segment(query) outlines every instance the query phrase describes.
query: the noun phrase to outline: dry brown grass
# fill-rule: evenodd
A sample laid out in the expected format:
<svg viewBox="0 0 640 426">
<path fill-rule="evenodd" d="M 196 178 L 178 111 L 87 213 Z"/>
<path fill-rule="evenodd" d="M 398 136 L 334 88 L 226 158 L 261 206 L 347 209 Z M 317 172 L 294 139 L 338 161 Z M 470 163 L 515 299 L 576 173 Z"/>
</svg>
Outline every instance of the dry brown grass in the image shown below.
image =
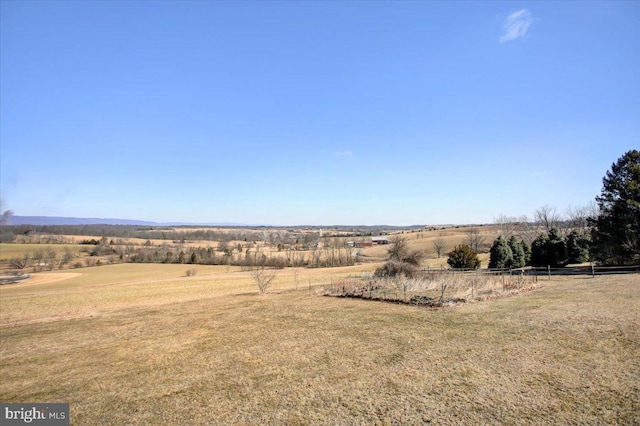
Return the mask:
<svg viewBox="0 0 640 426">
<path fill-rule="evenodd" d="M 0 288 L 3 325 L 0 329 L 0 400 L 8 402 L 27 401 L 70 401 L 72 424 L 318 424 L 412 424 L 430 422 L 441 424 L 513 424 L 517 423 L 634 424 L 640 420 L 640 281 L 637 276 L 553 279 L 543 289 L 509 298 L 436 311 L 413 307 L 309 295 L 307 289 L 294 290 L 294 280 L 318 282 L 355 273 L 360 269 L 280 271 L 273 294 L 259 295 L 248 274 L 219 267 L 199 267 L 197 277 L 183 277 L 185 265 L 119 265 L 81 270 L 84 275 L 39 286 L 7 286 Z M 85 304 L 97 304 L 93 316 L 85 315 Z"/>
<path fill-rule="evenodd" d="M 456 227 L 426 231 L 391 235 L 391 240 L 398 237 L 407 238 L 410 249 L 423 251 L 426 255 L 423 265 L 433 267 L 448 267 L 446 253 L 450 251 L 457 245 L 466 242 L 468 237 L 466 233 L 470 230 L 474 230 L 478 231 L 483 239 L 482 251 L 487 251 L 487 253 L 481 253 L 480 256 L 482 262 L 482 266 L 486 267 L 489 258 L 488 251 L 494 239 L 498 237 L 499 233 L 497 226 L 478 226 L 476 227 Z M 387 253 L 388 246 L 382 245 L 359 249 L 362 254 L 369 257 L 384 258 Z M 445 243 L 445 248 L 442 253 L 440 258 L 437 257 L 433 244 L 436 239 L 442 239 Z"/>
<path fill-rule="evenodd" d="M 26 255 L 33 255 L 34 252 L 41 251 L 53 250 L 60 256 L 65 250 L 69 250 L 76 254 L 84 247 L 82 245 L 72 244 L 26 244 L 4 243 L 0 243 L 0 261 L 15 258 L 21 258 Z"/>
<path fill-rule="evenodd" d="M 469 271 L 465 272 L 437 271 L 418 273 L 411 277 L 407 277 L 402 274 L 391 277 L 350 277 L 333 281 L 323 288 L 323 294 L 329 296 L 362 298 L 379 301 L 400 302 L 420 304 L 419 300 L 412 301 L 412 298 L 428 298 L 428 303 L 423 299 L 422 304 L 432 304 L 438 306 L 446 304 L 485 301 L 513 295 L 522 292 L 541 288 L 546 279 L 530 275 L 510 274 L 489 274 L 484 271 Z"/>
<path fill-rule="evenodd" d="M 75 273 L 63 272 L 35 273 L 32 279 L 15 284 L 0 286 L 0 326 L 5 326 L 63 319 L 109 315 L 114 311 L 133 307 L 162 305 L 206 298 L 214 298 L 227 295 L 253 294 L 257 289 L 250 271 L 242 272 L 239 267 L 173 264 L 120 264 L 115 265 L 78 269 Z M 306 289 L 328 282 L 333 278 L 348 276 L 371 270 L 371 266 L 353 266 L 348 267 L 312 270 L 297 268 L 280 269 L 270 291 L 276 293 L 295 288 Z M 196 275 L 187 277 L 187 269 L 195 269 Z"/>
</svg>

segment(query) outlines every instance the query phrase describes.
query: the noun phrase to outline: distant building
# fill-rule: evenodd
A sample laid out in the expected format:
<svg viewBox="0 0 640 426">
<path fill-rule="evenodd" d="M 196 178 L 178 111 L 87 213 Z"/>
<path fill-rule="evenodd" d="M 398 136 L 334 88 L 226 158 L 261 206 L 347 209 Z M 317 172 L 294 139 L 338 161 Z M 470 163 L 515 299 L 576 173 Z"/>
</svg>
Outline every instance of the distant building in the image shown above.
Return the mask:
<svg viewBox="0 0 640 426">
<path fill-rule="evenodd" d="M 389 242 L 388 237 L 384 236 L 375 236 L 373 237 L 372 238 L 372 244 L 378 245 L 382 245 L 389 244 Z"/>
<path fill-rule="evenodd" d="M 390 243 L 388 237 L 384 236 L 376 236 L 371 238 L 371 240 L 365 240 L 355 241 L 351 240 L 346 242 L 346 247 L 356 247 L 358 248 L 371 247 L 375 245 L 385 245 Z"/>
<path fill-rule="evenodd" d="M 359 248 L 372 247 L 373 245 L 373 243 L 372 242 L 364 241 L 347 241 L 346 244 L 347 247 L 354 247 Z"/>
</svg>

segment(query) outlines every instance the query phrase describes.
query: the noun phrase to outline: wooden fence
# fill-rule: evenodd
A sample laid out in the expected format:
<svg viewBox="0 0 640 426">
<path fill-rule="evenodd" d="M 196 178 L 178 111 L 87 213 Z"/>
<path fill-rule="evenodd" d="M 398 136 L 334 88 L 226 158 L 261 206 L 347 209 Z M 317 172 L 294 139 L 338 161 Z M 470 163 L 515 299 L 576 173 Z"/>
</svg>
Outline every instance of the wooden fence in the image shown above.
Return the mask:
<svg viewBox="0 0 640 426">
<path fill-rule="evenodd" d="M 435 269 L 432 268 L 422 269 L 426 272 L 435 272 L 440 271 L 445 272 L 468 273 L 477 273 L 505 275 L 549 276 L 559 276 L 582 275 L 590 276 L 618 274 L 627 274 L 640 273 L 640 265 L 604 267 L 606 266 L 586 265 L 588 266 L 569 266 L 560 268 L 544 267 L 527 267 L 511 269 L 445 269 L 447 268 Z"/>
</svg>

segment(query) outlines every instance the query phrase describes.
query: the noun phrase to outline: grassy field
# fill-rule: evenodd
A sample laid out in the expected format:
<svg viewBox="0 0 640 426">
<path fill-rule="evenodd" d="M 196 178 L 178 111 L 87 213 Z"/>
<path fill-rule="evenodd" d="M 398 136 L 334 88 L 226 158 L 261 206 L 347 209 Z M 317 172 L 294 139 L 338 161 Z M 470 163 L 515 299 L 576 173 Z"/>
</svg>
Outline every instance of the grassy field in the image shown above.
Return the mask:
<svg viewBox="0 0 640 426">
<path fill-rule="evenodd" d="M 31 281 L 0 288 L 0 401 L 57 401 L 70 403 L 72 424 L 146 425 L 151 424 L 411 424 L 431 422 L 437 424 L 639 424 L 640 414 L 640 276 L 553 279 L 541 289 L 502 299 L 434 311 L 416 307 L 318 296 L 308 286 L 364 271 L 364 266 L 327 270 L 281 270 L 269 294 L 259 295 L 249 273 L 219 266 L 197 267 L 197 276 L 185 277 L 185 265 L 150 265 L 126 264 L 34 275 Z"/>
<path fill-rule="evenodd" d="M 446 262 L 447 258 L 446 253 L 452 250 L 457 244 L 468 243 L 468 235 L 469 231 L 476 231 L 482 240 L 481 252 L 488 251 L 494 239 L 498 237 L 499 233 L 499 229 L 495 226 L 479 226 L 475 227 L 455 227 L 408 233 L 390 235 L 391 240 L 399 237 L 407 239 L 410 249 L 422 251 L 426 254 L 426 261 L 425 265 L 434 266 L 442 265 L 448 267 Z M 381 245 L 360 249 L 361 253 L 367 256 L 384 258 L 389 247 L 385 245 Z M 433 243 L 437 239 L 442 239 L 444 242 L 444 249 L 439 259 L 437 257 Z M 486 267 L 488 260 L 488 254 L 481 253 L 482 266 Z"/>
<path fill-rule="evenodd" d="M 65 250 L 70 250 L 75 253 L 79 252 L 82 249 L 87 247 L 77 244 L 26 244 L 4 243 L 0 243 L 0 260 L 5 260 L 13 258 L 21 258 L 27 255 L 33 255 L 34 252 L 41 251 L 53 250 L 59 255 L 65 252 Z"/>
</svg>

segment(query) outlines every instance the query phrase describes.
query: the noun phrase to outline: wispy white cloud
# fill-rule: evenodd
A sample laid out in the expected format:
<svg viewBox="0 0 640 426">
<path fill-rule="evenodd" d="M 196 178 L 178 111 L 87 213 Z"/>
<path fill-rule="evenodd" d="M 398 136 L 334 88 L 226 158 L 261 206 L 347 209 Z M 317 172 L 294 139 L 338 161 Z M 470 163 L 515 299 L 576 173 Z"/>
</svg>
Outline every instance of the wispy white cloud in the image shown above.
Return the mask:
<svg viewBox="0 0 640 426">
<path fill-rule="evenodd" d="M 335 151 L 333 155 L 336 157 L 350 157 L 353 155 L 352 151 Z"/>
<path fill-rule="evenodd" d="M 523 37 L 528 33 L 533 21 L 533 17 L 528 9 L 522 9 L 515 12 L 506 17 L 503 24 L 503 33 L 499 41 L 502 43 L 514 40 Z"/>
</svg>

